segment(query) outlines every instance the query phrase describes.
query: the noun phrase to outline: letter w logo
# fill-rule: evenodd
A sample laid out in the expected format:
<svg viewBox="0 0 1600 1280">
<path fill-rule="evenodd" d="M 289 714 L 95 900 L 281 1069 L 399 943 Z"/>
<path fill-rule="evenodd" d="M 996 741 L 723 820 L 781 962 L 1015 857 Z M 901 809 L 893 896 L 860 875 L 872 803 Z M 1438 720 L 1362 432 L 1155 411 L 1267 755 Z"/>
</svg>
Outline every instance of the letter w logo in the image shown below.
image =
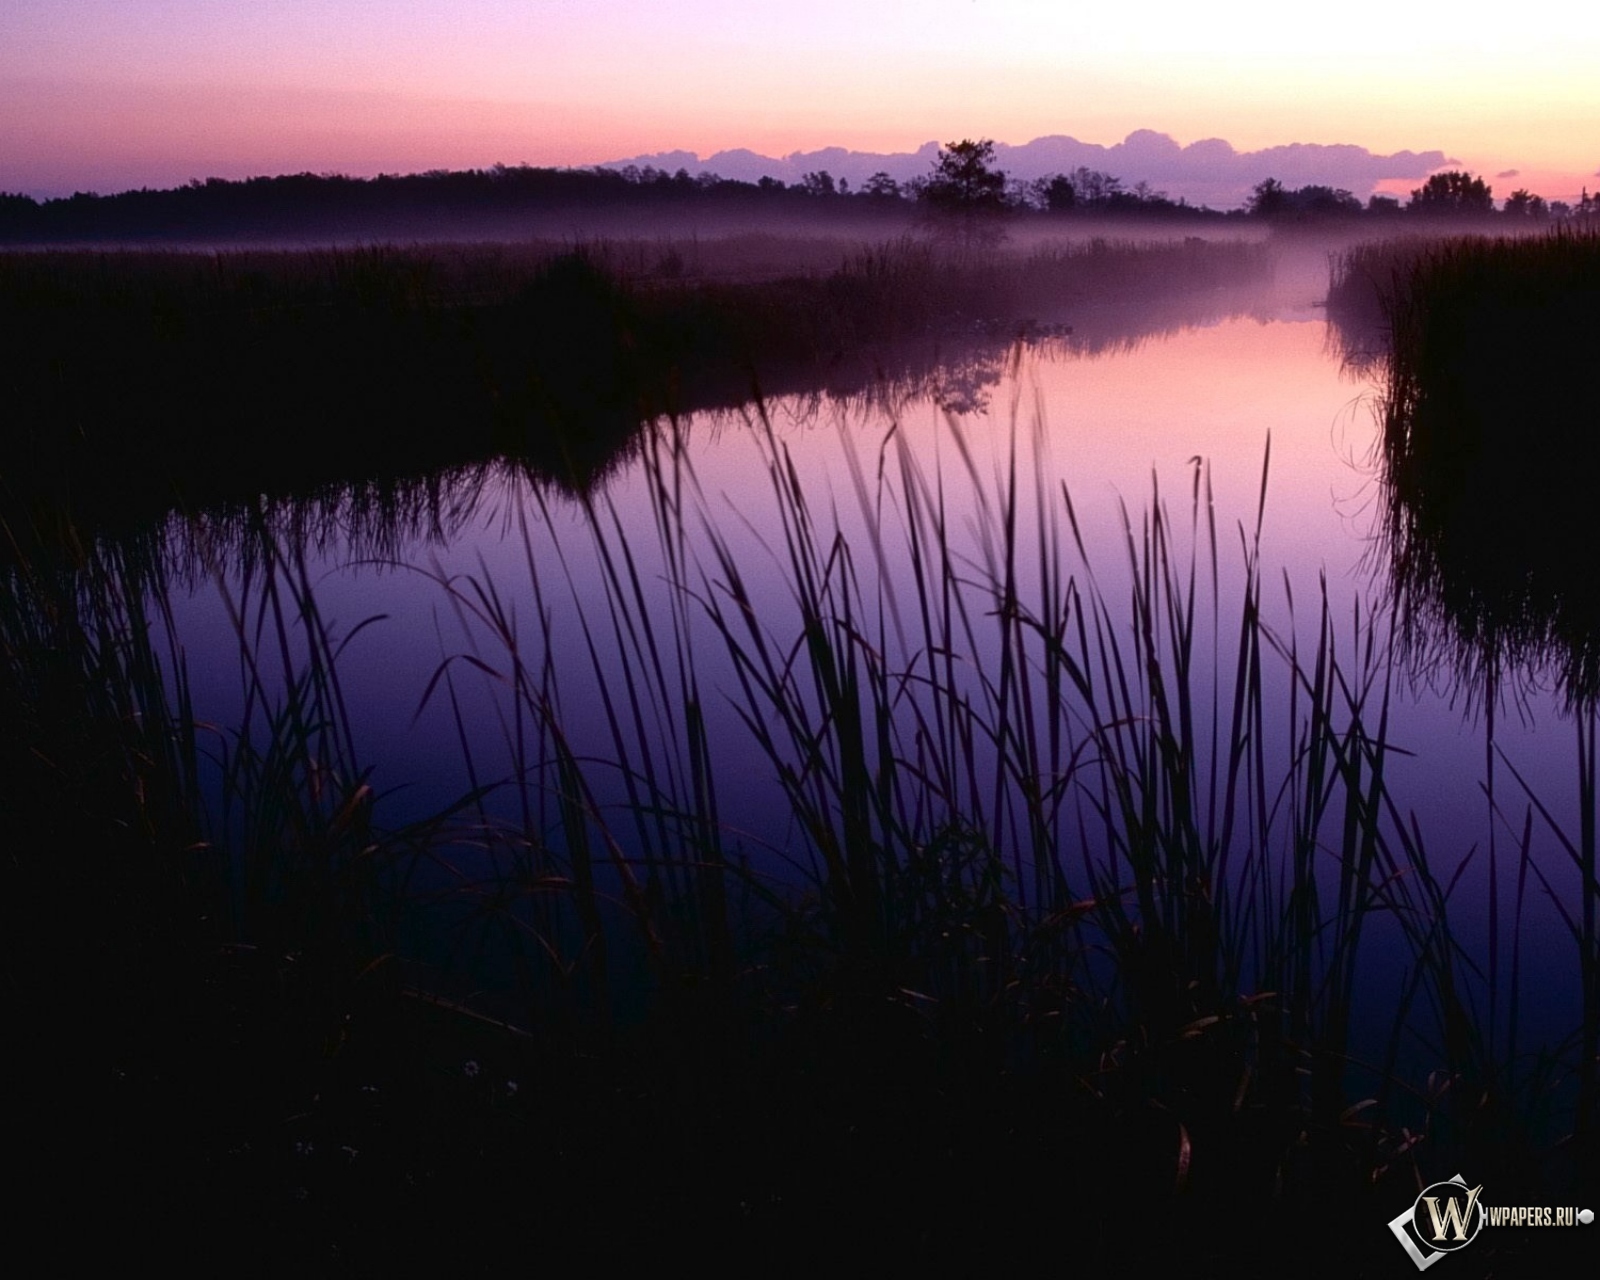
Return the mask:
<svg viewBox="0 0 1600 1280">
<path fill-rule="evenodd" d="M 1432 1239 L 1437 1242 L 1449 1239 L 1452 1231 L 1454 1240 L 1464 1243 L 1468 1240 L 1467 1227 L 1471 1221 L 1478 1197 L 1482 1189 L 1482 1184 L 1469 1190 L 1464 1201 L 1455 1197 L 1448 1197 L 1441 1212 L 1439 1197 L 1428 1196 L 1423 1199 L 1428 1208 L 1433 1230 Z"/>
</svg>

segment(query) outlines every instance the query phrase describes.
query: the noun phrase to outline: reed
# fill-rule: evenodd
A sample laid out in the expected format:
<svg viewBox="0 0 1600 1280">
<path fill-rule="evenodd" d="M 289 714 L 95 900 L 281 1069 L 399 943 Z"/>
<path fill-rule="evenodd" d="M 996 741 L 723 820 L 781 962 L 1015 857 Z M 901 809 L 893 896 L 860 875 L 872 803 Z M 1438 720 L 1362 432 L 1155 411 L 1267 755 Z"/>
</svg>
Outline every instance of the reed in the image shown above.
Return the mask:
<svg viewBox="0 0 1600 1280">
<path fill-rule="evenodd" d="M 528 844 L 560 836 L 558 855 L 590 867 L 601 849 L 611 861 L 610 888 L 647 940 L 661 992 L 716 991 L 720 1017 L 775 1003 L 824 1024 L 900 1026 L 992 1071 L 1067 1072 L 1079 1105 L 1127 1118 L 1154 1104 L 1172 1119 L 1165 1153 L 1180 1184 L 1199 1177 L 1210 1194 L 1285 1174 L 1296 1139 L 1353 1151 L 1381 1135 L 1347 1125 L 1361 1059 L 1386 1113 L 1419 1052 L 1482 1081 L 1496 1070 L 1466 1029 L 1467 972 L 1428 853 L 1388 791 L 1388 638 L 1381 616 L 1355 615 L 1343 641 L 1324 591 L 1286 633 L 1263 621 L 1259 529 L 1240 528 L 1243 593 L 1227 604 L 1207 475 L 1197 467 L 1186 518 L 1174 520 L 1156 494 L 1143 520 L 1125 525 L 1126 564 L 1092 565 L 1068 492 L 1048 490 L 1041 430 L 1030 448 L 1018 432 L 997 479 L 984 475 L 974 443 L 950 420 L 947 461 L 931 472 L 895 437 L 851 474 L 853 517 L 823 515 L 769 421 L 751 424 L 766 439 L 774 532 L 761 542 L 716 518 L 672 425 L 654 434 L 643 457 L 660 543 L 651 565 L 603 494 L 587 501 L 588 552 L 560 552 L 574 605 L 591 556 L 604 587 L 601 616 L 576 615 L 608 750 L 585 767 L 567 744 L 571 704 L 547 683 L 573 642 L 552 629 L 556 605 L 530 542 L 528 591 L 540 620 L 532 651 L 504 612 L 505 588 L 473 575 L 440 582 L 469 615 L 467 660 L 515 697 L 513 772 Z M 741 748 L 712 738 L 703 706 L 714 670 L 776 785 L 774 803 L 798 843 L 773 851 L 722 830 L 717 764 Z M 1363 957 L 1373 938 L 1408 957 L 1407 975 L 1387 997 L 1373 996 Z M 642 586 L 652 571 L 672 584 L 664 604 Z M 955 506 L 974 512 L 971 539 L 958 532 Z M 754 917 L 731 904 L 754 893 L 765 906 Z M 776 609 L 768 583 L 774 571 L 788 601 Z M 1420 1046 L 1398 1034 L 1431 1025 Z"/>
<path fill-rule="evenodd" d="M 1498 904 L 1499 849 L 1513 847 L 1516 891 L 1510 950 L 1510 1040 L 1514 1041 L 1522 905 L 1530 876 L 1555 894 L 1550 875 L 1527 852 L 1536 825 L 1549 830 L 1576 875 L 1575 889 L 1561 889 L 1562 918 L 1576 948 L 1584 1010 L 1576 1070 L 1575 1128 L 1591 1163 L 1596 1103 L 1592 1031 L 1596 966 L 1592 722 L 1600 678 L 1596 655 L 1600 621 L 1586 546 L 1589 501 L 1584 480 L 1596 463 L 1588 356 L 1600 334 L 1592 301 L 1600 279 L 1600 240 L 1591 232 L 1564 227 L 1543 235 L 1501 239 L 1469 237 L 1368 246 L 1340 264 L 1329 306 L 1359 297 L 1381 308 L 1386 326 L 1382 412 L 1383 552 L 1393 589 L 1400 654 L 1419 675 L 1442 674 L 1463 691 L 1484 725 L 1486 786 L 1492 825 L 1487 840 L 1492 903 Z M 1562 825 L 1500 748 L 1496 721 L 1534 689 L 1554 686 L 1577 725 L 1577 829 Z M 1498 914 L 1490 914 L 1490 1036 L 1494 1036 L 1505 940 Z M 1517 1071 L 1510 1051 L 1499 1057 L 1499 1076 L 1507 1088 Z M 1530 1089 L 1552 1087 L 1545 1064 L 1528 1072 Z M 1509 773 L 1513 787 L 1495 785 Z"/>
<path fill-rule="evenodd" d="M 1600 242 L 1593 234 L 1564 228 L 1548 235 L 1511 240 L 1457 239 L 1411 253 L 1380 291 L 1389 329 L 1382 452 L 1387 510 L 1385 534 L 1409 646 L 1419 662 L 1440 662 L 1476 685 L 1523 669 L 1558 682 L 1572 701 L 1589 700 L 1600 687 L 1595 644 L 1600 624 L 1583 546 L 1584 476 L 1593 457 L 1592 409 L 1584 372 L 1597 329 L 1591 303 L 1600 268 Z M 1357 267 L 1347 263 L 1347 281 L 1353 289 Z"/>
<path fill-rule="evenodd" d="M 1233 531 L 1220 531 L 1203 464 L 1175 516 L 1160 493 L 1122 522 L 1123 560 L 1095 563 L 1069 491 L 1051 478 L 1042 413 L 1022 423 L 992 461 L 951 415 L 932 460 L 896 432 L 855 460 L 843 493 L 812 490 L 767 415 L 754 414 L 770 492 L 765 533 L 741 526 L 700 486 L 679 421 L 663 420 L 639 445 L 654 546 L 605 488 L 579 495 L 579 533 L 557 536 L 559 497 L 534 476 L 512 487 L 527 580 L 422 569 L 462 636 L 417 699 L 450 703 L 465 785 L 448 810 L 389 828 L 338 679 L 351 640 L 322 620 L 303 552 L 265 507 L 239 527 L 249 558 L 191 531 L 188 557 L 210 558 L 238 642 L 243 712 L 230 732 L 208 736 L 189 702 L 160 559 L 121 560 L 95 544 L 51 577 L 35 555 L 10 572 L 3 627 L 5 697 L 34 759 L 104 762 L 54 785 L 63 809 L 93 797 L 73 846 L 87 850 L 129 810 L 143 820 L 129 854 L 140 875 L 175 866 L 178 883 L 149 891 L 208 924 L 184 955 L 200 972 L 247 953 L 269 973 L 242 1017 L 269 1016 L 297 1096 L 354 1098 L 353 1062 L 443 1109 L 458 1136 L 396 1159 L 418 1177 L 441 1170 L 508 1211 L 530 1186 L 581 1224 L 610 1217 L 590 1196 L 613 1162 L 634 1162 L 655 1230 L 674 1214 L 685 1239 L 716 1224 L 735 1156 L 739 1193 L 790 1197 L 768 1225 L 840 1238 L 874 1223 L 905 1257 L 938 1257 L 955 1229 L 914 1224 L 960 1210 L 975 1170 L 1004 1170 L 1029 1128 L 1090 1214 L 1124 1224 L 1259 1213 L 1292 1229 L 1294 1204 L 1321 1204 L 1348 1222 L 1381 1223 L 1482 1131 L 1454 1109 L 1502 1086 L 1500 1052 L 1472 1031 L 1476 975 L 1450 921 L 1451 887 L 1389 785 L 1390 621 L 1379 611 L 1336 617 L 1325 586 L 1271 625 L 1260 506 Z M 732 828 L 728 770 L 754 753 L 771 783 L 772 836 Z M 493 1053 L 557 1102 L 531 1111 L 463 1080 Z M 577 1156 L 582 1177 L 530 1166 L 523 1125 Z M 467 680 L 494 688 L 499 743 L 470 721 Z M 859 1162 L 866 1157 L 905 1180 L 881 1214 Z M 1238 1261 L 1271 1234 L 1208 1243 L 1209 1261 Z M 49 703 L 44 673 L 66 661 L 71 714 Z M 684 1151 L 679 1168 L 641 1152 L 640 1127 Z M 1053 1195 L 1028 1177 L 996 1177 L 1042 1213 Z M 288 1101 L 278 1094 L 251 1132 L 280 1132 Z M 1452 1087 L 1409 1091 L 1420 1059 Z M 424 1014 L 406 958 L 436 981 Z M 1110 1237 L 1082 1246 L 1092 1259 L 1125 1256 Z M 417 942 L 418 915 L 458 953 Z M 108 745 L 49 751 L 51 732 Z M 1591 821 L 1573 853 L 1593 877 Z M 1593 943 L 1591 893 L 1573 936 Z M 1575 1049 L 1593 1043 L 1592 1002 Z"/>
<path fill-rule="evenodd" d="M 1134 297 L 1213 298 L 1219 286 L 1260 279 L 1268 267 L 1258 247 L 1234 243 L 1106 244 L 960 257 L 905 239 L 871 248 L 831 243 L 827 269 L 810 241 L 769 251 L 802 264 L 765 279 L 718 270 L 719 253 L 745 263 L 753 250 L 689 250 L 699 274 L 656 275 L 629 243 L 413 248 L 387 246 L 292 253 L 15 253 L 0 255 L 0 339 L 11 429 L 0 451 L 0 466 L 14 492 L 73 499 L 76 521 L 133 526 L 145 519 L 327 485 L 400 483 L 508 454 L 573 487 L 595 484 L 625 457 L 643 422 L 656 415 L 747 404 L 753 367 L 762 369 L 768 391 L 817 385 L 819 369 L 866 389 L 907 361 L 891 349 L 902 342 L 1002 345 L 1023 324 Z"/>
</svg>

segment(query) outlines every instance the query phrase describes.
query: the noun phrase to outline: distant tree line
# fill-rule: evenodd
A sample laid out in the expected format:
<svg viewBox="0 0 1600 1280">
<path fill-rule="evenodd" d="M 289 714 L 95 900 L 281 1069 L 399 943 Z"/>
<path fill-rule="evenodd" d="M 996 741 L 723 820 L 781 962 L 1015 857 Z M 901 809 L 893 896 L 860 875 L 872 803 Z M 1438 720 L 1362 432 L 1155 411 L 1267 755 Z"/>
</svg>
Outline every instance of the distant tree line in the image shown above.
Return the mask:
<svg viewBox="0 0 1600 1280">
<path fill-rule="evenodd" d="M 792 186 L 768 178 L 756 183 L 645 168 L 561 169 L 498 165 L 485 169 L 357 178 L 335 174 L 197 180 L 175 189 L 129 191 L 111 195 L 79 192 L 69 197 L 37 201 L 27 196 L 0 194 L 0 242 L 91 240 L 101 238 L 174 239 L 237 236 L 353 235 L 410 231 L 438 234 L 516 222 L 535 214 L 692 208 L 761 209 L 814 209 L 816 195 L 842 196 L 824 173 Z M 868 198 L 851 205 L 871 205 Z"/>
<path fill-rule="evenodd" d="M 1191 205 L 1181 198 L 1175 201 L 1142 180 L 1129 187 L 1112 174 L 1082 166 L 1071 171 L 1049 174 L 1030 180 L 1016 179 L 994 166 L 996 146 L 991 139 L 967 140 L 940 147 L 931 175 L 900 186 L 901 194 L 940 210 L 969 214 L 976 212 L 1035 212 L 1055 214 L 1156 214 L 1214 217 L 1227 216 L 1205 207 Z"/>
<path fill-rule="evenodd" d="M 1129 189 L 1113 176 L 1085 168 L 1024 183 L 993 167 L 993 143 L 952 143 L 928 176 L 899 182 L 886 172 L 875 173 L 857 186 L 824 170 L 806 173 L 792 185 L 768 176 L 753 182 L 646 167 L 562 169 L 498 165 L 485 169 L 357 178 L 335 174 L 301 174 L 231 180 L 212 177 L 171 189 L 139 189 L 108 195 L 86 192 L 40 201 L 26 195 L 0 193 L 0 243 L 51 242 L 109 239 L 199 239 L 208 237 L 384 233 L 390 231 L 448 232 L 545 213 L 673 210 L 868 214 L 916 210 L 1075 213 L 1170 213 L 1223 216 L 1167 197 L 1140 182 Z"/>
<path fill-rule="evenodd" d="M 1397 197 L 1374 194 L 1364 206 L 1350 191 L 1312 184 L 1291 190 L 1273 177 L 1256 184 L 1245 208 L 1251 216 L 1274 221 L 1292 221 L 1369 216 L 1498 217 L 1513 220 L 1600 220 L 1600 193 L 1592 196 L 1585 190 L 1579 202 L 1549 201 L 1525 189 L 1518 189 L 1505 199 L 1502 209 L 1496 211 L 1491 187 L 1481 178 L 1461 170 L 1432 174 L 1422 186 L 1412 190 L 1404 206 Z"/>
<path fill-rule="evenodd" d="M 1279 221 L 1402 215 L 1488 215 L 1495 212 L 1490 188 L 1481 179 L 1460 171 L 1432 175 L 1404 206 L 1394 197 L 1375 195 L 1364 204 L 1349 191 L 1316 184 L 1290 190 L 1274 177 L 1257 184 L 1243 209 L 1225 214 L 1086 166 L 1022 181 L 996 166 L 993 141 L 968 139 L 941 147 L 929 173 L 903 182 L 878 171 L 856 186 L 821 169 L 789 185 L 771 176 L 752 182 L 650 167 L 563 169 L 498 165 L 485 169 L 357 178 L 334 174 L 196 180 L 174 189 L 124 191 L 110 196 L 84 192 L 42 202 L 26 195 L 0 193 L 0 243 L 63 242 L 103 239 L 183 240 L 221 237 L 469 233 L 488 227 L 506 227 L 532 215 L 604 210 L 710 210 L 872 214 L 917 208 L 971 222 L 1003 215 L 1220 218 L 1251 217 Z M 1498 216 L 1515 219 L 1600 219 L 1600 193 L 1570 205 L 1519 189 L 1506 199 Z"/>
</svg>

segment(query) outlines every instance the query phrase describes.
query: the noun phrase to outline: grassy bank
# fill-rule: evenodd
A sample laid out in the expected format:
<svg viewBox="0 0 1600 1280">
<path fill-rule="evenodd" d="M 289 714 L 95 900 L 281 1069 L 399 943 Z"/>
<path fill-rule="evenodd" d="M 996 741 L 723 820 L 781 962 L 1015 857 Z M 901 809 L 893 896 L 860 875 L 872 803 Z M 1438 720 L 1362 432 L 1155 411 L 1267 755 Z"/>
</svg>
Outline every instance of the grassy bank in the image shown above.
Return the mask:
<svg viewBox="0 0 1600 1280">
<path fill-rule="evenodd" d="M 1221 290 L 1263 277 L 1268 263 L 1258 246 L 1196 242 L 1143 246 L 1097 242 L 1018 253 L 964 254 L 908 240 L 869 249 L 821 248 L 816 243 L 707 246 L 616 242 L 561 252 L 554 245 L 227 254 L 45 253 L 0 256 L 0 360 L 11 428 L 0 450 L 0 473 L 13 502 L 67 503 L 78 521 L 134 526 L 164 514 L 360 482 L 382 487 L 424 477 L 437 469 L 514 455 L 540 474 L 580 488 L 593 483 L 629 451 L 642 423 L 662 415 L 745 405 L 757 394 L 853 392 L 926 376 L 945 361 L 1001 351 L 1020 334 L 1055 332 L 1081 318 L 1088 343 L 1118 342 L 1141 332 L 1133 304 L 1187 299 L 1207 313 Z"/>
<path fill-rule="evenodd" d="M 1585 1011 L 1577 1044 L 1581 1061 L 1592 1065 L 1600 1048 L 1600 937 L 1596 923 L 1596 824 L 1589 814 L 1595 792 L 1594 710 L 1600 690 L 1600 600 L 1588 547 L 1592 539 L 1589 479 L 1600 462 L 1597 414 L 1590 370 L 1600 331 L 1600 236 L 1566 230 L 1513 240 L 1473 238 L 1379 246 L 1346 259 L 1333 297 L 1377 299 L 1385 318 L 1381 544 L 1393 587 L 1400 653 L 1416 671 L 1439 675 L 1466 696 L 1484 718 L 1487 784 L 1492 803 L 1512 809 L 1526 802 L 1528 784 L 1496 749 L 1496 723 L 1530 686 L 1555 688 L 1577 718 L 1578 791 L 1585 818 L 1560 841 L 1582 888 L 1563 913 L 1579 958 L 1574 979 Z M 1592 1069 L 1581 1074 L 1578 1116 L 1592 1137 L 1597 1083 Z M 1531 809 L 1521 835 L 1524 851 L 1534 817 Z"/>
<path fill-rule="evenodd" d="M 1382 456 L 1385 478 L 1387 546 L 1414 656 L 1424 663 L 1435 662 L 1477 684 L 1527 668 L 1559 683 L 1573 701 L 1590 702 L 1600 690 L 1600 600 L 1586 547 L 1590 536 L 1587 479 L 1599 461 L 1596 406 L 1588 372 L 1600 327 L 1593 301 L 1600 286 L 1600 236 L 1565 231 L 1515 240 L 1474 238 L 1371 246 L 1345 259 L 1329 306 L 1379 305 L 1386 329 Z"/>
</svg>

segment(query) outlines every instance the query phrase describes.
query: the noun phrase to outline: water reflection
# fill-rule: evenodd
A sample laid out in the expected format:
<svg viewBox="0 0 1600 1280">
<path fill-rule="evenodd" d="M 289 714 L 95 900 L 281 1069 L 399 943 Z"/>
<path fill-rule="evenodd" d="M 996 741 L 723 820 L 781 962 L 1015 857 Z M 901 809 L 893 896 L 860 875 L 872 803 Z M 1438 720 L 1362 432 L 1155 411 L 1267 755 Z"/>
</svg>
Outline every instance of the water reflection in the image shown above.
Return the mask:
<svg viewBox="0 0 1600 1280">
<path fill-rule="evenodd" d="M 223 501 L 146 528 L 148 555 L 196 590 L 169 601 L 200 715 L 231 726 L 261 700 L 238 689 L 239 635 L 216 594 L 298 561 L 332 650 L 345 654 L 339 687 L 363 761 L 393 821 L 470 820 L 469 855 L 430 863 L 423 887 L 453 892 L 454 918 L 547 940 L 604 978 L 594 916 L 549 927 L 554 899 L 570 905 L 575 857 L 593 858 L 595 899 L 687 901 L 731 867 L 739 885 L 850 883 L 851 842 L 880 842 L 924 876 L 894 891 L 992 905 L 995 884 L 972 879 L 985 851 L 1005 851 L 1007 892 L 1037 903 L 1098 887 L 1122 910 L 1105 858 L 1212 857 L 1211 836 L 1233 832 L 1229 866 L 1260 878 L 1238 917 L 1278 925 L 1292 901 L 1306 949 L 1298 1019 L 1322 1020 L 1310 978 L 1324 913 L 1368 903 L 1361 967 L 1345 954 L 1330 992 L 1402 971 L 1412 956 L 1403 931 L 1435 907 L 1376 893 L 1373 881 L 1414 863 L 1452 873 L 1483 836 L 1474 787 L 1484 747 L 1449 711 L 1388 697 L 1383 628 L 1368 604 L 1367 532 L 1340 504 L 1367 481 L 1329 442 L 1342 423 L 1350 454 L 1366 451 L 1351 386 L 1323 356 L 1321 324 L 1285 324 L 1211 298 L 1191 319 L 1217 308 L 1234 318 L 1152 341 L 1175 316 L 1036 333 L 1020 344 L 1002 333 L 897 350 L 896 377 L 865 358 L 785 396 L 727 384 L 720 409 L 655 419 L 603 483 L 575 487 L 523 457 L 467 462 L 419 475 Z M 782 719 L 737 704 L 749 672 L 706 614 L 711 601 L 771 646 L 774 687 L 790 688 L 797 665 L 836 642 L 840 681 L 880 679 L 883 718 L 860 721 L 855 757 L 805 759 L 805 742 L 834 743 L 845 717 L 815 714 L 783 770 L 749 742 Z M 1142 601 L 1151 644 L 1183 631 L 1187 695 L 1168 699 L 1171 739 L 1139 741 L 1159 717 L 1150 665 L 1095 659 L 1093 708 L 1075 703 L 1057 636 L 1128 634 Z M 788 804 L 781 787 L 873 774 L 888 758 L 903 785 L 936 778 L 933 798 L 888 808 L 858 785 L 837 806 Z M 1146 879 L 1148 912 L 1167 927 L 1208 929 L 1215 864 Z M 1369 767 L 1379 766 L 1392 809 L 1372 818 L 1373 842 L 1352 850 L 1327 785 L 1347 786 L 1358 833 Z M 1225 626 L 1194 625 L 1178 595 L 1156 608 L 1147 593 L 1151 565 L 1209 594 Z M 1296 684 L 1288 658 L 1334 644 L 1350 659 L 1351 686 Z M 1192 931 L 1166 955 L 1210 994 L 1219 989 L 1205 933 Z M 1473 874 L 1451 908 L 1461 936 L 1472 934 L 1502 888 Z M 1302 735 L 1330 730 L 1350 771 L 1309 777 Z M 1091 781 L 1120 752 L 1126 780 L 1141 760 L 1155 770 L 1124 796 Z M 1228 723 L 1232 681 L 1267 673 L 1250 717 Z M 1529 773 L 1543 782 L 1562 777 L 1561 748 L 1538 743 Z M 1202 1015 L 1187 992 L 1150 991 L 1166 1019 Z M 1191 805 L 1170 841 L 1139 810 Z M 918 587 L 911 537 L 922 542 L 942 586 Z M 684 944 L 701 962 L 723 941 L 703 931 Z M 1264 516 L 1259 516 L 1264 443 L 1273 448 Z M 1260 626 L 1245 645 L 1225 629 L 1244 616 Z M 782 569 L 804 528 L 805 572 Z M 1398 749 L 1374 751 L 1370 715 Z M 936 675 L 953 696 L 941 707 L 927 701 Z M 808 581 L 828 606 L 806 614 Z M 1006 489 L 1026 499 L 1011 524 Z M 291 624 L 286 650 L 312 632 Z M 1560 884 L 1559 849 L 1544 864 Z M 1155 514 L 1172 493 L 1176 519 Z M 1222 552 L 1207 563 L 1208 528 Z"/>
<path fill-rule="evenodd" d="M 461 333 L 443 320 L 380 314 L 355 348 L 335 331 L 308 356 L 302 329 L 210 333 L 202 325 L 171 334 L 115 337 L 113 314 L 104 337 L 75 356 L 86 367 L 67 389 L 49 383 L 23 415 L 24 430 L 0 442 L 0 516 L 17 538 L 42 545 L 79 536 L 140 539 L 174 513 L 213 529 L 212 540 L 257 513 L 301 507 L 310 524 L 350 519 L 381 545 L 384 511 L 402 526 L 475 468 L 503 459 L 568 494 L 592 492 L 629 465 L 649 424 L 777 404 L 880 414 L 928 398 L 960 414 L 983 412 L 1015 349 L 1080 356 L 1126 353 L 1147 340 L 1244 314 L 1265 314 L 1260 282 L 1170 292 L 1157 279 L 1127 293 L 1074 300 L 1059 315 L 1017 323 L 977 317 L 953 329 L 848 348 L 774 352 L 756 372 L 727 342 L 695 345 L 693 332 L 647 356 L 631 350 L 604 303 L 578 289 L 577 298 L 488 309 Z M 249 353 L 255 383 L 241 384 L 212 348 L 230 344 Z M 39 346 L 38 367 L 50 365 L 49 335 L 18 328 L 18 367 L 29 367 L 29 341 Z M 302 328 L 330 322 L 313 310 Z M 62 420 L 82 423 L 80 431 L 60 431 Z M 307 516 L 316 507 L 340 515 Z"/>
<path fill-rule="evenodd" d="M 1384 284 L 1369 279 L 1356 300 L 1331 309 L 1333 344 L 1346 366 L 1381 378 L 1382 573 L 1391 584 L 1407 656 L 1418 671 L 1452 682 L 1474 699 L 1542 682 L 1553 684 L 1571 702 L 1591 702 L 1600 692 L 1600 582 L 1592 557 L 1593 478 L 1600 469 L 1600 444 L 1588 371 L 1597 334 L 1590 295 L 1566 277 L 1556 286 L 1542 280 L 1538 254 L 1511 263 L 1506 247 L 1484 239 L 1452 243 L 1402 242 L 1373 254 L 1390 268 Z"/>
</svg>

